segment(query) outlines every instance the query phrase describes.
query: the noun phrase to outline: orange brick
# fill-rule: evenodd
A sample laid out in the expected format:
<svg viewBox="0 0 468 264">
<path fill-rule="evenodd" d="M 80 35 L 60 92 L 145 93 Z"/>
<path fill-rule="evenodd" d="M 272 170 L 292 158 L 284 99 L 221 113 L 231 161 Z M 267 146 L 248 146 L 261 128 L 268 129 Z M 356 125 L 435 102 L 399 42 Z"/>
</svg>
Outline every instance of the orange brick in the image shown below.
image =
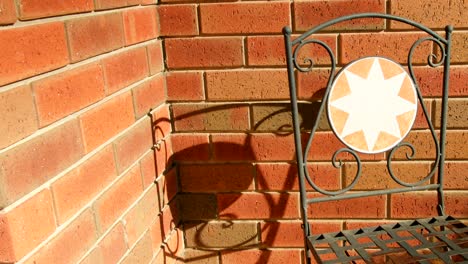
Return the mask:
<svg viewBox="0 0 468 264">
<path fill-rule="evenodd" d="M 95 247 L 92 251 L 82 258 L 79 262 L 79 264 L 90 264 L 99 263 L 103 263 L 102 259 L 102 255 L 100 249 L 97 247 Z"/>
<path fill-rule="evenodd" d="M 218 215 L 220 219 L 256 219 L 279 218 L 295 218 L 299 217 L 299 197 L 297 193 L 226 193 L 226 194 L 217 194 L 218 206 Z"/>
<path fill-rule="evenodd" d="M 153 109 L 165 101 L 164 77 L 161 73 L 150 80 L 134 88 L 132 92 L 135 104 L 135 110 L 137 118 L 141 117 L 149 112 L 150 109 Z"/>
<path fill-rule="evenodd" d="M 320 0 L 318 1 L 308 1 L 294 2 L 294 13 L 295 31 L 306 31 L 311 28 L 332 19 L 342 16 L 358 13 L 374 12 L 381 13 L 385 13 L 385 1 L 361 0 Z M 384 29 L 384 20 L 380 19 L 364 19 L 356 20 L 340 23 L 326 29 L 327 30 L 339 30 L 343 29 L 348 30 L 371 30 Z"/>
<path fill-rule="evenodd" d="M 227 3 L 205 4 L 200 4 L 200 21 L 202 33 L 208 34 L 231 33 L 276 33 L 281 32 L 282 27 L 290 24 L 290 7 L 289 3 L 283 2 L 260 2 L 258 3 Z"/>
<path fill-rule="evenodd" d="M 126 6 L 127 4 L 127 0 L 96 0 L 95 3 L 96 9 L 109 9 Z"/>
<path fill-rule="evenodd" d="M 171 145 L 171 141 L 161 141 L 158 148 L 156 148 L 156 158 L 155 163 L 156 161 L 157 174 L 158 176 L 162 174 L 168 169 L 170 169 L 173 165 L 172 163 L 174 158 Z"/>
<path fill-rule="evenodd" d="M 308 207 L 308 216 L 311 218 L 338 218 L 342 219 L 349 218 L 384 218 L 386 215 L 386 196 L 372 196 L 360 198 L 337 201 L 314 203 Z M 309 198 L 317 197 L 319 195 L 311 194 L 310 193 Z"/>
<path fill-rule="evenodd" d="M 392 194 L 390 201 L 390 216 L 393 218 L 417 218 L 430 217 L 438 214 L 437 209 L 437 196 L 435 192 L 411 192 L 413 193 L 408 193 Z"/>
<path fill-rule="evenodd" d="M 63 176 L 52 184 L 52 189 L 54 196 L 58 220 L 59 223 L 64 223 L 67 219 L 78 211 L 90 201 L 112 181 L 116 176 L 116 170 L 112 146 L 107 147 L 90 158 L 78 167 Z"/>
<path fill-rule="evenodd" d="M 147 46 L 147 51 L 149 59 L 149 66 L 151 75 L 157 74 L 163 71 L 164 69 L 164 60 L 162 52 L 162 48 L 161 41 L 157 41 L 159 42 L 152 43 Z"/>
<path fill-rule="evenodd" d="M 159 178 L 157 182 L 156 182 L 158 189 L 160 205 L 161 210 L 165 205 L 170 203 L 177 193 L 178 191 L 178 180 L 177 171 L 174 167 L 171 170 L 165 171 L 163 176 Z"/>
<path fill-rule="evenodd" d="M 285 55 L 284 40 L 283 36 L 253 36 L 247 38 L 247 55 L 248 65 L 256 66 L 269 65 L 285 65 L 286 61 Z M 298 54 L 298 61 L 302 63 L 306 57 L 314 60 L 314 65 L 330 65 L 331 63 L 330 56 L 324 48 L 318 45 L 308 44 L 303 47 Z M 336 58 L 336 43 L 337 37 L 334 35 L 321 35 L 313 39 L 316 39 L 322 41 L 328 45 L 332 50 Z"/>
<path fill-rule="evenodd" d="M 296 165 L 293 165 L 285 163 L 260 163 L 256 165 L 257 184 L 259 190 L 282 191 L 299 190 L 299 184 Z M 322 189 L 331 190 L 335 190 L 340 188 L 341 184 L 340 170 L 339 170 L 328 164 L 324 164 L 314 164 L 308 165 L 309 171 L 309 175 L 316 185 Z M 305 187 L 309 190 L 313 190 L 307 182 Z"/>
<path fill-rule="evenodd" d="M 210 152 L 208 139 L 208 135 L 202 134 L 191 134 L 187 135 L 183 134 L 173 134 L 171 137 L 172 150 L 174 154 L 174 160 L 208 160 L 210 156 Z"/>
<path fill-rule="evenodd" d="M 2 43 L 2 48 L 0 51 L 0 85 L 6 84 L 29 77 L 59 68 L 67 64 L 69 60 L 65 35 L 64 24 L 61 22 L 50 22 L 52 23 L 38 24 L 29 26 L 4 29 L 0 31 L 0 43 Z"/>
<path fill-rule="evenodd" d="M 80 135 L 78 121 L 72 120 L 41 135 L 36 137 L 5 152 L 0 155 L 0 208 L 5 207 L 24 195 L 30 192 L 81 158 L 83 154 L 83 148 Z"/>
<path fill-rule="evenodd" d="M 54 217 L 52 196 L 48 190 L 43 190 L 18 206 L 10 210 L 5 210 L 0 212 L 0 239 L 3 243 L 0 243 L 0 262 L 15 262 L 23 257 L 55 231 L 56 226 Z M 34 221 L 31 221 L 31 212 L 34 212 Z"/>
<path fill-rule="evenodd" d="M 132 124 L 135 119 L 133 111 L 133 106 L 130 92 L 128 92 L 111 99 L 103 104 L 96 107 L 85 113 L 80 116 L 80 120 L 85 148 L 86 152 L 89 152 Z"/>
<path fill-rule="evenodd" d="M 170 135 L 172 130 L 171 125 L 171 120 L 169 107 L 166 103 L 157 108 L 152 112 L 152 120 L 153 130 L 155 137 L 156 141 L 164 139 L 165 140 L 169 139 L 167 137 Z"/>
<path fill-rule="evenodd" d="M 354 34 L 344 34 L 340 35 L 341 41 L 340 49 L 341 49 L 340 63 L 345 64 L 364 56 L 384 56 L 400 63 L 407 64 L 408 53 L 412 45 L 419 39 L 426 36 L 426 34 L 410 32 L 392 32 L 388 33 L 376 33 Z M 416 48 L 413 57 L 413 64 L 427 63 L 427 57 L 432 51 L 432 43 L 424 42 Z"/>
<path fill-rule="evenodd" d="M 330 76 L 330 69 L 315 69 L 310 72 L 306 73 L 298 73 L 296 78 L 297 82 L 297 93 L 298 98 L 307 100 L 316 99 L 322 98 L 324 94 L 325 88 L 326 90 L 328 80 Z"/>
<path fill-rule="evenodd" d="M 119 54 L 107 58 L 102 60 L 107 85 L 107 89 L 106 93 L 109 94 L 113 93 L 127 86 L 148 76 L 149 70 L 146 51 L 144 48 L 138 48 L 128 51 L 119 53 Z"/>
<path fill-rule="evenodd" d="M 198 220 L 217 219 L 217 212 L 216 195 L 212 193 L 204 193 L 206 194 L 198 193 L 189 193 L 185 194 L 177 194 L 177 201 L 179 208 L 181 219 L 184 223 L 191 221 Z"/>
<path fill-rule="evenodd" d="M 287 136 L 271 134 L 232 134 L 228 135 L 224 134 L 216 134 L 212 136 L 214 158 L 217 160 L 227 161 L 236 160 L 254 160 L 263 161 L 272 160 L 276 161 L 281 160 L 291 160 L 294 156 L 294 141 L 292 135 Z"/>
<path fill-rule="evenodd" d="M 151 260 L 153 256 L 152 243 L 150 235 L 148 231 L 138 242 L 135 246 L 135 247 L 131 249 L 129 253 L 120 263 L 124 264 L 141 263 L 149 263 Z"/>
<path fill-rule="evenodd" d="M 176 131 L 211 131 L 215 130 L 232 131 L 241 131 L 249 129 L 249 112 L 248 105 L 238 104 L 232 104 L 228 105 L 224 104 L 178 104 L 176 105 L 172 105 L 172 109 L 174 118 L 175 128 Z"/>
<path fill-rule="evenodd" d="M 468 141 L 468 133 L 462 130 L 459 130 L 455 131 L 448 131 L 447 133 L 446 150 L 446 159 L 461 159 L 465 160 L 468 159 L 468 148 L 466 148 L 466 145 Z"/>
<path fill-rule="evenodd" d="M 126 252 L 128 247 L 125 236 L 125 230 L 121 222 L 114 226 L 110 232 L 99 242 L 98 247 L 101 254 L 103 263 L 117 263 Z"/>
<path fill-rule="evenodd" d="M 211 71 L 206 73 L 206 87 L 208 100 L 255 100 L 278 99 L 285 99 L 289 98 L 288 83 L 286 70 L 237 70 L 235 71 Z"/>
<path fill-rule="evenodd" d="M 99 64 L 88 65 L 40 80 L 32 84 L 37 106 L 40 126 L 45 126 L 87 106 L 98 101 L 104 97 L 104 78 L 102 69 Z"/>
<path fill-rule="evenodd" d="M 158 8 L 158 12 L 160 21 L 160 30 L 162 36 L 177 36 L 198 35 L 198 25 L 197 10 L 197 6 L 193 4 L 188 4 L 186 5 L 162 5 Z"/>
<path fill-rule="evenodd" d="M 412 1 L 392 0 L 390 3 L 390 13 L 394 15 L 401 16 L 421 23 L 428 27 L 435 28 L 442 28 L 449 24 L 453 25 L 455 27 L 461 27 L 466 26 L 466 13 L 460 11 L 468 9 L 468 4 L 466 1 L 458 0 L 448 2 L 443 0 L 439 0 L 428 2 L 421 0 Z M 391 29 L 401 29 L 412 28 L 411 26 L 391 21 Z"/>
<path fill-rule="evenodd" d="M 145 189 L 146 188 L 154 183 L 155 180 L 157 176 L 156 162 L 155 159 L 156 159 L 154 150 L 148 153 L 141 159 L 140 164 L 143 181 L 143 185 Z"/>
<path fill-rule="evenodd" d="M 160 250 L 164 240 L 162 233 L 161 215 L 158 215 L 155 219 L 155 220 L 150 226 L 150 233 L 152 241 L 153 252 L 158 252 L 156 251 Z"/>
<path fill-rule="evenodd" d="M 0 93 L 0 114 L 0 134 L 2 135 L 0 138 L 0 150 L 14 143 L 36 131 L 38 127 L 32 93 L 30 87 L 25 85 L 22 85 Z"/>
<path fill-rule="evenodd" d="M 19 13 L 21 19 L 29 19 L 45 17 L 62 15 L 66 14 L 79 13 L 83 12 L 90 11 L 94 8 L 93 0 L 81 0 L 70 2 L 65 2 L 58 0 L 37 1 L 31 0 L 22 0 L 19 4 Z"/>
<path fill-rule="evenodd" d="M 158 30 L 156 23 L 156 9 L 154 6 L 141 8 L 125 10 L 123 13 L 123 17 L 125 37 L 125 43 L 127 46 L 133 44 L 151 39 L 157 38 Z"/>
<path fill-rule="evenodd" d="M 420 88 L 421 92 L 424 96 L 441 96 L 443 91 L 442 87 L 443 73 L 442 68 L 438 68 L 434 69 L 430 67 L 415 67 L 414 70 L 416 80 Z M 464 96 L 468 94 L 468 83 L 464 81 L 468 74 L 468 68 L 464 66 L 453 66 L 453 64 L 450 68 L 449 96 Z"/>
<path fill-rule="evenodd" d="M 80 61 L 90 57 L 94 56 L 117 49 L 123 46 L 124 42 L 124 37 L 122 17 L 120 13 L 111 13 L 111 14 L 92 16 L 74 19 L 67 22 L 67 27 L 68 37 L 71 59 L 74 62 Z"/>
<path fill-rule="evenodd" d="M 108 190 L 95 202 L 94 207 L 98 221 L 98 227 L 101 232 L 103 232 L 108 229 L 125 210 L 135 201 L 142 191 L 141 172 L 140 174 L 139 166 L 135 166 L 124 175 Z"/>
<path fill-rule="evenodd" d="M 88 209 L 82 213 L 68 225 L 55 237 L 30 258 L 25 263 L 75 263 L 82 257 L 97 239 L 97 233 L 94 218 L 91 209 Z"/>
<path fill-rule="evenodd" d="M 447 121 L 447 127 L 455 129 L 464 129 L 468 127 L 467 121 L 468 119 L 468 100 L 464 99 L 448 99 Z M 437 99 L 435 106 L 435 123 L 436 127 L 440 128 L 441 122 L 441 118 L 440 120 L 441 115 L 442 101 Z"/>
<path fill-rule="evenodd" d="M 468 189 L 468 177 L 465 172 L 468 171 L 468 163 L 462 161 L 460 162 L 447 162 L 445 163 L 444 186 L 445 189 L 455 189 L 464 190 Z"/>
<path fill-rule="evenodd" d="M 254 167 L 250 164 L 204 164 L 202 165 L 180 165 L 179 170 L 181 190 L 183 192 L 211 192 L 209 191 L 217 192 L 238 191 L 253 190 L 254 188 L 253 180 L 254 176 Z"/>
<path fill-rule="evenodd" d="M 219 251 L 204 250 L 185 248 L 184 247 L 183 255 L 182 259 L 183 263 L 196 263 L 199 259 L 203 261 L 202 263 L 207 264 L 218 264 L 219 255 Z"/>
<path fill-rule="evenodd" d="M 202 38 L 187 38 L 165 39 L 166 60 L 168 68 L 172 69 L 189 68 L 212 67 L 234 67 L 243 65 L 243 53 L 242 48 L 243 46 L 242 39 L 238 37 L 218 37 L 216 38 L 208 37 Z"/>
<path fill-rule="evenodd" d="M 136 205 L 128 212 L 124 218 L 125 224 L 125 228 L 127 236 L 127 241 L 130 247 L 131 247 L 136 243 L 138 238 L 146 231 L 149 229 L 150 225 L 156 218 L 159 210 L 158 207 L 158 197 L 157 190 L 154 184 L 147 193 L 138 200 Z"/>
<path fill-rule="evenodd" d="M 204 98 L 203 77 L 201 72 L 169 72 L 166 76 L 167 96 L 169 101 L 177 101 L 181 100 L 186 101 L 196 101 L 203 100 Z"/>
<path fill-rule="evenodd" d="M 254 250 L 230 251 L 221 251 L 221 259 L 223 264 L 232 264 L 239 263 L 239 259 L 246 263 L 267 263 L 271 264 L 294 263 L 300 263 L 302 254 L 300 250 L 294 250 L 290 249 L 284 250 L 272 250 L 266 249 L 262 250 L 252 249 Z"/>
<path fill-rule="evenodd" d="M 14 0 L 1 0 L 0 2 L 0 6 L 2 6 L 1 10 L 0 11 L 0 24 L 11 24 L 15 22 L 17 20 L 16 15 L 16 11 L 15 4 Z"/>
<path fill-rule="evenodd" d="M 377 163 L 373 162 L 372 163 L 362 164 L 361 177 L 354 189 L 355 190 L 368 190 L 383 189 L 402 187 L 392 179 L 387 168 L 387 162 L 381 162 Z M 408 183 L 415 183 L 424 179 L 429 173 L 431 169 L 431 163 L 415 163 L 393 162 L 391 166 L 394 176 L 395 176 L 402 181 Z M 357 169 L 356 163 L 349 163 L 344 165 L 345 186 L 349 186 L 355 178 Z M 426 181 L 426 183 L 431 183 L 431 181 Z"/>
<path fill-rule="evenodd" d="M 173 202 L 169 204 L 162 210 L 161 221 L 161 232 L 163 240 L 167 240 L 170 236 L 172 231 L 176 228 L 178 219 L 177 221 L 178 214 L 176 204 Z"/>
<path fill-rule="evenodd" d="M 125 170 L 129 167 L 147 151 L 152 147 L 151 125 L 148 118 L 144 118 L 143 120 L 129 130 L 127 132 L 114 142 L 114 146 L 117 165 L 118 171 L 120 173 Z"/>
</svg>

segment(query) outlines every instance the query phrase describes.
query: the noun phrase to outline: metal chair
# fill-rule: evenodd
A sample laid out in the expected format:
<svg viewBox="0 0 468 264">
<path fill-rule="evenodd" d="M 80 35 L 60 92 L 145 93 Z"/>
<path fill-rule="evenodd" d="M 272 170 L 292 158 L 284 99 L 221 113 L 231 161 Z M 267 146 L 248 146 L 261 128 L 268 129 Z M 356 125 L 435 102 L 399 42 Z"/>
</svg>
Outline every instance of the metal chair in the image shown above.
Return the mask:
<svg viewBox="0 0 468 264">
<path fill-rule="evenodd" d="M 444 199 L 444 171 L 447 119 L 450 55 L 452 26 L 446 26 L 445 37 L 416 22 L 392 15 L 373 13 L 363 13 L 338 18 L 319 25 L 300 35 L 293 35 L 289 27 L 284 27 L 284 33 L 296 153 L 296 159 L 299 175 L 302 224 L 304 235 L 306 262 L 310 263 L 313 256 L 318 263 L 468 263 L 468 228 L 461 221 L 445 214 Z M 367 227 L 324 234 L 312 234 L 310 220 L 316 212 L 311 209 L 317 203 L 384 195 L 392 196 L 399 193 L 435 190 L 438 196 L 438 215 L 423 219 L 396 221 L 389 219 L 387 223 L 373 227 Z M 403 23 L 425 33 L 424 37 L 417 39 L 408 50 L 406 66 L 381 56 L 362 57 L 345 65 L 338 65 L 332 48 L 315 36 L 337 24 L 351 20 L 369 18 Z M 297 85 L 300 74 L 315 74 L 313 59 L 305 55 L 303 48 L 310 45 L 317 45 L 325 50 L 331 61 L 330 74 L 322 97 L 317 101 L 320 105 L 314 123 L 310 126 L 301 123 L 300 104 L 307 103 L 305 98 L 298 98 Z M 322 144 L 315 139 L 326 113 L 330 129 L 343 145 L 332 151 L 329 158 L 335 168 L 341 170 L 346 164 L 354 163 L 355 176 L 347 185 L 336 190 L 327 190 L 313 181 L 321 176 L 312 174 L 307 167 L 315 161 L 314 155 Z M 443 68 L 441 99 L 440 123 L 432 122 L 414 72 L 413 61 L 417 48 L 427 42 L 431 42 L 438 51 L 437 55 L 431 51 L 427 59 L 428 66 L 432 68 Z M 401 159 L 417 162 L 417 147 L 407 139 L 418 111 L 431 135 L 430 142 L 422 143 L 423 147 L 433 146 L 435 156 L 428 172 L 414 182 L 401 179 L 394 169 L 394 159 Z M 362 172 L 369 154 L 384 156 L 387 174 L 380 177 L 389 177 L 397 187 L 365 190 L 356 187 L 363 176 Z M 342 66 L 339 71 L 336 66 Z"/>
</svg>

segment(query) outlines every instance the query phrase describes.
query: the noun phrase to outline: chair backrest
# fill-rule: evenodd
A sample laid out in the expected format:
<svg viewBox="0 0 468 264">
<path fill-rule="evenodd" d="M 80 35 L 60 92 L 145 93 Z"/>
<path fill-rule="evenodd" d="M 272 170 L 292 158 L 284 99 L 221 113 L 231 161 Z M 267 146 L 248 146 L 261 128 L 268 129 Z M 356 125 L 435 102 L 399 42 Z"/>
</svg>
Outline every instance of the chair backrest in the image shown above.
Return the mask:
<svg viewBox="0 0 468 264">
<path fill-rule="evenodd" d="M 284 27 L 284 32 L 297 162 L 302 205 L 301 210 L 305 227 L 307 222 L 307 206 L 312 203 L 412 191 L 435 190 L 439 192 L 438 206 L 439 214 L 444 214 L 443 188 L 448 96 L 451 37 L 452 27 L 447 26 L 444 37 L 424 26 L 413 21 L 391 15 L 375 13 L 364 13 L 341 17 L 319 25 L 300 35 L 293 35 L 289 27 Z M 399 50 L 396 57 L 404 60 L 399 62 L 374 54 L 376 47 L 368 46 L 368 54 L 361 58 L 353 58 L 346 62 L 341 53 L 339 62 L 333 48 L 317 33 L 330 32 L 330 27 L 351 19 L 381 19 L 389 23 L 403 23 L 413 27 L 420 33 L 413 35 L 414 39 L 407 51 Z M 298 93 L 298 84 L 305 79 L 302 75 L 324 74 L 328 74 L 328 79 L 319 99 L 314 98 L 319 105 L 313 124 L 303 124 L 299 111 L 302 104 L 310 103 L 310 99 Z M 335 169 L 342 170 L 349 164 L 346 173 L 352 172 L 354 176 L 348 177 L 344 185 L 338 189 L 328 190 L 315 182 L 321 175 L 315 175 L 308 169 L 310 164 L 322 159 L 325 153 Z M 441 99 L 439 113 L 432 115 L 433 111 L 427 107 L 416 72 L 419 68 L 434 70 L 441 77 L 439 83 L 431 83 L 430 86 L 440 86 L 440 92 L 436 93 Z M 387 186 L 370 190 L 362 190 L 359 183 L 365 173 L 363 165 L 367 160 L 384 159 L 386 163 L 386 174 L 378 177 L 387 177 L 392 183 Z M 402 176 L 407 161 L 418 160 L 418 148 L 423 148 L 422 158 L 429 169 L 414 181 L 407 180 L 408 176 Z M 313 51 L 320 50 L 329 57 L 328 71 L 314 65 Z M 327 121 L 336 138 L 330 139 L 332 133 L 323 131 L 322 124 Z M 308 183 L 321 195 L 307 195 Z M 429 50 L 421 62 L 421 49 Z M 386 32 L 374 32 L 372 36 L 377 36 Z M 343 42 L 349 39 L 345 36 L 339 39 Z M 434 94 L 430 94 L 430 100 L 434 99 Z M 415 142 L 422 137 L 422 143 Z M 340 146 L 331 151 L 332 146 Z M 340 144 L 327 143 L 336 141 Z M 363 113 L 364 118 L 358 116 Z M 416 118 L 416 125 L 412 125 Z M 413 135 L 412 129 L 416 129 Z"/>
</svg>

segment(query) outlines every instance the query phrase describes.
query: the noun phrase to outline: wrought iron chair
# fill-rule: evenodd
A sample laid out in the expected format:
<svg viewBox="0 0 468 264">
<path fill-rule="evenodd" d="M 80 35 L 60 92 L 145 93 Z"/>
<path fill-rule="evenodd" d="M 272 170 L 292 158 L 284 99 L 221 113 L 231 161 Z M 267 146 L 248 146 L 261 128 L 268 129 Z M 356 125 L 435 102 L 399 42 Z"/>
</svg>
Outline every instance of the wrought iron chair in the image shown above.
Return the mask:
<svg viewBox="0 0 468 264">
<path fill-rule="evenodd" d="M 302 223 L 307 263 L 311 262 L 312 255 L 318 263 L 374 263 L 378 262 L 411 263 L 454 263 L 459 262 L 468 263 L 468 227 L 461 222 L 445 214 L 444 199 L 444 169 L 447 121 L 450 55 L 452 26 L 446 26 L 445 37 L 418 23 L 392 15 L 373 13 L 362 13 L 338 18 L 317 26 L 298 36 L 293 36 L 290 27 L 284 27 L 284 33 L 297 163 L 299 175 Z M 313 208 L 317 203 L 382 195 L 392 196 L 399 193 L 434 190 L 438 196 L 438 215 L 429 218 L 397 222 L 392 220 L 377 226 L 324 234 L 312 234 L 309 218 L 315 216 Z M 397 22 L 412 26 L 426 34 L 414 42 L 409 48 L 405 67 L 394 61 L 383 57 L 366 57 L 355 60 L 337 70 L 337 62 L 332 48 L 315 36 L 321 32 L 337 24 L 351 20 L 369 18 Z M 309 45 L 317 45 L 325 50 L 330 57 L 331 67 L 324 94 L 319 101 L 320 106 L 315 119 L 309 130 L 304 130 L 298 108 L 305 98 L 298 98 L 297 85 L 301 74 L 314 74 L 313 60 L 300 50 Z M 348 181 L 347 186 L 332 191 L 321 187 L 314 181 L 321 175 L 312 175 L 307 166 L 315 161 L 314 154 L 323 142 L 316 142 L 325 111 L 331 129 L 342 144 L 336 151 L 332 150 L 329 157 L 334 167 L 341 170 L 347 164 L 354 163 L 355 177 Z M 414 72 L 413 62 L 415 50 L 426 42 L 432 43 L 439 54 L 430 53 L 427 62 L 430 68 L 444 69 L 440 84 L 442 97 L 440 124 L 432 121 Z M 434 159 L 427 173 L 413 182 L 403 179 L 395 172 L 393 160 L 417 161 L 417 146 L 427 147 L 428 143 L 434 147 Z M 386 162 L 386 176 L 394 181 L 392 187 L 367 190 L 357 188 L 362 177 L 363 166 L 368 165 L 364 160 L 380 154 Z M 418 112 L 430 133 L 430 141 L 416 146 L 407 138 Z M 311 192 L 308 183 L 315 191 Z"/>
</svg>

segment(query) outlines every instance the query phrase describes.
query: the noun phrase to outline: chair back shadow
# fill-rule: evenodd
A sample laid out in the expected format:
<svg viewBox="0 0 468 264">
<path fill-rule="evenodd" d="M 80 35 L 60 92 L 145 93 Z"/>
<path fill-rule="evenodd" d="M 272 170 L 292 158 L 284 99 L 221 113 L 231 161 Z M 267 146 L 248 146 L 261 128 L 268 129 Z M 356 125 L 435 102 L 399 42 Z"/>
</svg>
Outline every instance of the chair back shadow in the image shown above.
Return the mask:
<svg viewBox="0 0 468 264">
<path fill-rule="evenodd" d="M 396 263 L 427 263 L 436 259 L 446 263 L 468 261 L 468 228 L 454 217 L 445 215 L 444 178 L 444 164 L 446 157 L 447 116 L 449 89 L 449 72 L 452 26 L 446 26 L 445 37 L 422 25 L 407 19 L 391 15 L 375 13 L 364 13 L 337 18 L 319 25 L 300 35 L 293 35 L 289 26 L 283 29 L 285 43 L 297 164 L 299 175 L 301 213 L 307 264 L 313 256 L 318 263 L 378 263 L 391 263 L 397 259 Z M 414 98 L 415 110 L 411 114 L 416 123 L 405 132 L 399 119 L 406 115 L 401 113 L 394 118 L 401 131 L 401 138 L 389 137 L 383 127 L 380 132 L 364 122 L 354 120 L 357 109 L 369 107 L 342 102 L 338 105 L 337 101 L 351 95 L 366 86 L 356 86 L 356 78 L 369 81 L 374 76 L 353 77 L 360 73 L 348 74 L 357 62 L 371 60 L 370 68 L 361 68 L 361 73 L 378 74 L 377 61 L 381 69 L 382 81 L 396 78 L 397 72 L 389 74 L 384 72 L 385 63 L 401 66 L 401 72 L 405 73 L 414 92 Z M 326 234 L 312 234 L 309 220 L 336 206 L 340 210 L 347 210 L 338 204 L 339 200 L 360 202 L 364 211 L 373 201 L 384 201 L 391 198 L 390 218 L 406 218 L 398 212 L 415 208 L 404 208 L 405 204 L 397 205 L 399 195 L 414 192 L 423 193 L 433 189 L 437 195 L 432 217 L 416 220 L 410 220 L 397 223 L 391 220 L 386 224 Z M 381 57 L 375 46 L 362 49 L 355 58 L 342 53 L 338 62 L 333 48 L 317 37 L 317 33 L 329 32 L 335 25 L 362 19 L 378 19 L 393 25 L 402 23 L 419 31 L 407 51 L 399 50 L 403 54 L 388 54 L 391 60 Z M 298 85 L 303 75 L 318 74 L 312 55 L 307 50 L 309 46 L 317 46 L 327 53 L 331 63 L 327 86 L 320 101 L 320 106 L 310 130 L 303 130 L 299 114 L 299 104 L 305 100 L 298 95 Z M 322 175 L 312 175 L 307 168 L 312 163 L 323 162 L 326 157 L 344 177 L 343 185 L 336 189 L 326 189 L 315 183 Z M 438 83 L 424 83 L 424 79 L 417 76 L 420 69 L 429 70 L 434 74 L 441 77 Z M 377 209 L 372 218 L 389 219 L 383 209 Z M 320 123 L 329 122 L 334 132 L 320 130 Z M 426 90 L 422 91 L 421 87 L 439 87 L 438 92 L 431 94 Z M 386 148 L 377 148 L 379 141 L 392 143 Z M 376 37 L 385 32 L 373 32 L 370 37 Z M 395 96 L 402 97 L 404 92 L 402 87 Z M 437 103 L 436 112 L 432 109 L 434 99 Z M 345 45 L 346 37 L 342 37 L 340 45 Z M 372 186 L 372 180 L 375 176 L 379 179 Z M 367 41 L 354 41 L 355 46 Z M 309 184 L 316 192 L 309 192 Z M 424 164 L 425 170 L 416 169 Z M 466 209 L 462 208 L 458 212 L 466 213 Z M 375 196 L 376 200 L 365 200 Z M 375 107 L 366 111 L 376 111 Z"/>
</svg>

